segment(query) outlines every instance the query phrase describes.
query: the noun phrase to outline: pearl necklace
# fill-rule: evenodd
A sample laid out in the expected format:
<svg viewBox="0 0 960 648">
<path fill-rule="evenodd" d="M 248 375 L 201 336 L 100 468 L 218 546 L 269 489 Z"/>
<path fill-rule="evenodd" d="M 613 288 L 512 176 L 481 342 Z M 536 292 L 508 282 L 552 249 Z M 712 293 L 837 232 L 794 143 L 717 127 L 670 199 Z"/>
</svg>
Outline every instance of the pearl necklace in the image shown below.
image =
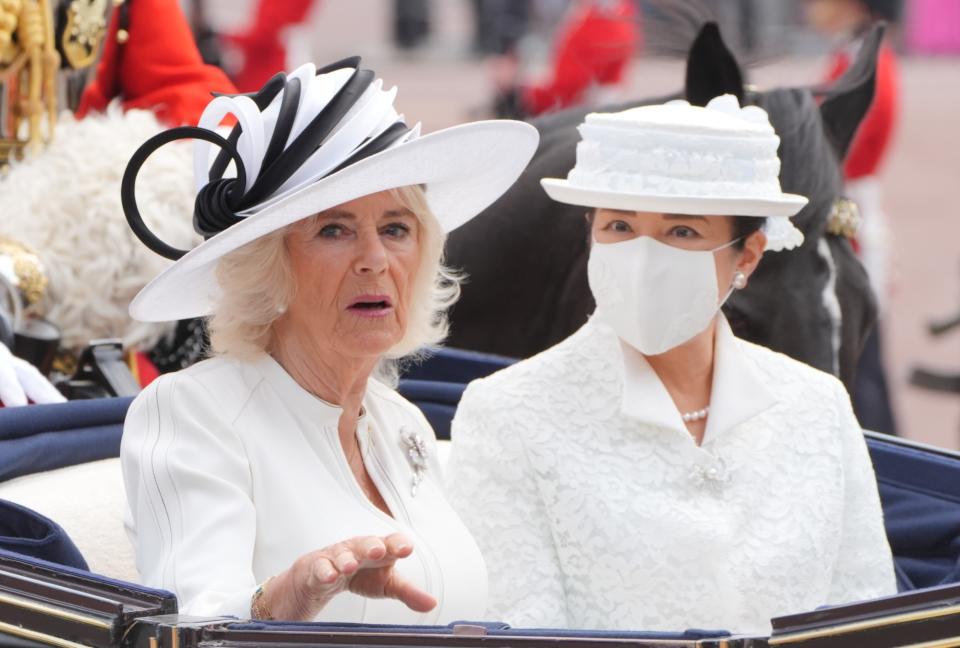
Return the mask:
<svg viewBox="0 0 960 648">
<path fill-rule="evenodd" d="M 691 412 L 681 413 L 682 420 L 686 423 L 690 423 L 705 419 L 706 419 L 709 413 L 710 407 L 708 406 L 703 409 Z"/>
</svg>

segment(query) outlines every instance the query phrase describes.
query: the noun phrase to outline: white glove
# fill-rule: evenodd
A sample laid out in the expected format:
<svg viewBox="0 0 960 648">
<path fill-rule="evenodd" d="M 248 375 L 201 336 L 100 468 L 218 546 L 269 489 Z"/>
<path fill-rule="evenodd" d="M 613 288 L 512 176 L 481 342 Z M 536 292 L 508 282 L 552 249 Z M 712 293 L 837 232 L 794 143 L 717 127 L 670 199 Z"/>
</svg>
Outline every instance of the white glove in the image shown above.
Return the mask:
<svg viewBox="0 0 960 648">
<path fill-rule="evenodd" d="M 0 402 L 9 407 L 27 405 L 28 399 L 36 403 L 40 404 L 66 402 L 64 396 L 41 374 L 39 370 L 27 361 L 13 355 L 5 345 L 0 342 Z"/>
</svg>

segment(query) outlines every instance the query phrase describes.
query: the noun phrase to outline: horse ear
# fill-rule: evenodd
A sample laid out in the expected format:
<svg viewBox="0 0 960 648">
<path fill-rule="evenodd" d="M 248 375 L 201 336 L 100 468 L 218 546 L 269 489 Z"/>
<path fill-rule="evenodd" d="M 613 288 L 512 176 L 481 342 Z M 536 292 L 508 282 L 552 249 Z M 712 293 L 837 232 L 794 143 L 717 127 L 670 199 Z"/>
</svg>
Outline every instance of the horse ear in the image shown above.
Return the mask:
<svg viewBox="0 0 960 648">
<path fill-rule="evenodd" d="M 872 104 L 875 92 L 877 60 L 885 29 L 882 24 L 874 25 L 864 38 L 855 61 L 836 82 L 824 90 L 813 92 L 822 96 L 820 110 L 826 135 L 838 157 L 843 160 L 846 156 L 858 128 Z"/>
<path fill-rule="evenodd" d="M 705 106 L 712 98 L 725 94 L 734 94 L 742 104 L 744 92 L 742 74 L 738 63 L 723 41 L 716 22 L 709 22 L 704 24 L 690 48 L 687 59 L 685 93 L 686 98 L 692 105 Z"/>
</svg>

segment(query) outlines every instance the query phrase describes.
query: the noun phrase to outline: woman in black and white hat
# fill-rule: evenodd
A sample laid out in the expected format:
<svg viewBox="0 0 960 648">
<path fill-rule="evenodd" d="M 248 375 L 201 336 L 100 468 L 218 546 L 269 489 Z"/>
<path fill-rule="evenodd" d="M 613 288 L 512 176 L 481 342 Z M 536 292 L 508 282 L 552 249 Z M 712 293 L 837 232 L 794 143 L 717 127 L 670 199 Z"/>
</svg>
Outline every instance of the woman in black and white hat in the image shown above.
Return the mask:
<svg viewBox="0 0 960 648">
<path fill-rule="evenodd" d="M 395 90 L 387 90 L 355 57 L 317 71 L 311 64 L 274 78 L 255 96 L 220 96 L 210 102 L 197 128 L 172 129 L 148 141 L 131 161 L 124 179 L 123 202 L 131 226 L 146 244 L 177 261 L 144 288 L 130 306 L 134 318 L 151 321 L 208 316 L 214 358 L 154 381 L 132 404 L 125 426 L 121 453 L 139 569 L 144 583 L 176 591 L 184 613 L 264 618 L 396 623 L 440 623 L 483 615 L 486 602 L 486 572 L 478 548 L 441 493 L 433 432 L 420 412 L 381 380 L 385 364 L 444 337 L 444 310 L 457 298 L 457 281 L 441 264 L 445 233 L 469 220 L 508 188 L 533 154 L 538 138 L 532 126 L 505 121 L 471 123 L 422 136 L 392 109 Z M 185 254 L 158 240 L 145 225 L 134 198 L 135 178 L 148 155 L 167 141 L 195 138 L 196 203 L 193 225 L 207 240 Z M 228 114 L 238 122 L 227 139 L 214 130 Z M 232 161 L 237 176 L 223 177 Z"/>
</svg>

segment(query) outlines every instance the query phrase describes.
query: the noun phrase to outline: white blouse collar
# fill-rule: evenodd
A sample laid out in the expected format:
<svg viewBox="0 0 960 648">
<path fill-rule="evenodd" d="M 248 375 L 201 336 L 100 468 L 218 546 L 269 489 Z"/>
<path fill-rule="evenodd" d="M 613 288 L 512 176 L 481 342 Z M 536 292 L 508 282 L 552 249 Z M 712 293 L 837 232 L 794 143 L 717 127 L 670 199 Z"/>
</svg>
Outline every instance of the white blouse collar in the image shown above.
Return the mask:
<svg viewBox="0 0 960 648">
<path fill-rule="evenodd" d="M 342 408 L 319 398 L 302 387 L 270 354 L 264 353 L 252 363 L 281 400 L 285 403 L 288 408 L 295 413 L 307 416 L 316 424 L 326 427 L 337 428 L 342 412 Z"/>
<path fill-rule="evenodd" d="M 760 414 L 776 404 L 778 399 L 760 378 L 752 363 L 737 347 L 738 342 L 722 313 L 717 320 L 714 372 L 710 408 L 703 444 L 707 444 L 728 430 Z M 621 412 L 627 416 L 657 426 L 687 433 L 687 429 L 675 404 L 664 386 L 643 355 L 618 339 L 624 372 Z"/>
</svg>

